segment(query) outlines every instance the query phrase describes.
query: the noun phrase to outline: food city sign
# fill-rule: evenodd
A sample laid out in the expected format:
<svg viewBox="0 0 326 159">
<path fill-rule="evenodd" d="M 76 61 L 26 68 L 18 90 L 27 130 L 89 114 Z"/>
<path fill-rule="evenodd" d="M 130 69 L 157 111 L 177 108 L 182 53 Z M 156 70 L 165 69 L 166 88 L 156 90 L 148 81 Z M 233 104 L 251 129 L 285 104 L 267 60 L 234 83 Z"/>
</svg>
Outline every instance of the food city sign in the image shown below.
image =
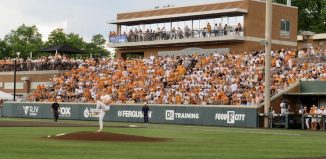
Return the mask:
<svg viewBox="0 0 326 159">
<path fill-rule="evenodd" d="M 226 120 L 228 124 L 234 124 L 236 120 L 237 121 L 244 121 L 245 119 L 245 114 L 236 114 L 235 111 L 227 111 L 227 113 L 226 114 L 220 113 L 216 113 L 215 116 L 215 120 L 220 120 L 224 121 Z"/>
</svg>

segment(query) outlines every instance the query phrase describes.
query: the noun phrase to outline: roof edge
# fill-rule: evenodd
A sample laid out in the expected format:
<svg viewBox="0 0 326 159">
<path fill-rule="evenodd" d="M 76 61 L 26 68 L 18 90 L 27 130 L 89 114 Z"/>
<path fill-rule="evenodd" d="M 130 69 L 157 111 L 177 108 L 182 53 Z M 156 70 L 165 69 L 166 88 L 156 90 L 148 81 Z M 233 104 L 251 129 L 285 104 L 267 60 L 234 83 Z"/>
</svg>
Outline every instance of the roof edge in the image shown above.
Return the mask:
<svg viewBox="0 0 326 159">
<path fill-rule="evenodd" d="M 193 7 L 191 6 L 205 5 L 216 4 L 225 3 L 229 3 L 242 1 L 244 2 L 248 0 L 220 0 L 219 2 L 209 3 L 201 3 L 189 5 L 186 5 L 174 7 L 166 8 L 152 9 L 138 10 L 127 12 L 123 12 L 117 13 L 117 15 L 120 14 L 127 14 L 139 12 L 152 11 L 164 10 L 174 8 Z"/>
<path fill-rule="evenodd" d="M 202 15 L 207 14 L 207 15 L 211 14 L 215 14 L 226 13 L 231 12 L 248 13 L 248 11 L 247 9 L 239 8 L 230 8 L 228 9 L 222 9 L 218 10 L 204 11 L 199 12 L 183 13 L 177 14 L 163 15 L 157 16 L 143 17 L 137 18 L 125 19 L 117 20 L 113 22 L 109 23 L 110 24 L 116 24 L 132 22 L 143 21 L 149 20 L 164 19 L 179 17 L 187 17 L 191 16 Z"/>
</svg>

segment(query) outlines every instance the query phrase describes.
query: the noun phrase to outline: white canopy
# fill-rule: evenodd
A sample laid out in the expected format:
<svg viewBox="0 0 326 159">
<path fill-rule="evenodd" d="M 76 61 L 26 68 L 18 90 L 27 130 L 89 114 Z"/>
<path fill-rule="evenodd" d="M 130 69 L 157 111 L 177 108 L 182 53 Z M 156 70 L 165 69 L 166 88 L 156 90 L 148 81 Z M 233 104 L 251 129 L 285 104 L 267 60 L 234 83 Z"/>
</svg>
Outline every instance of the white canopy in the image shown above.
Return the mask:
<svg viewBox="0 0 326 159">
<path fill-rule="evenodd" d="M 7 100 L 13 100 L 13 95 L 10 94 L 5 92 L 0 91 L 0 99 Z"/>
</svg>

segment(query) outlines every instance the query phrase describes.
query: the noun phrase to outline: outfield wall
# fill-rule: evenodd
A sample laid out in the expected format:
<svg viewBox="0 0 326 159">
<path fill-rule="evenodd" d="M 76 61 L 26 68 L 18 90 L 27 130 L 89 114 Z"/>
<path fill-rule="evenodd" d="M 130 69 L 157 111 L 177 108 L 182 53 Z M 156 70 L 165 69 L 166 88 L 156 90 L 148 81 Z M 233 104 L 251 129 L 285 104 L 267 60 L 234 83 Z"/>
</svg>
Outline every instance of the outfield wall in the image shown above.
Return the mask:
<svg viewBox="0 0 326 159">
<path fill-rule="evenodd" d="M 229 106 L 193 105 L 150 105 L 149 119 L 150 123 L 175 124 L 204 125 L 209 125 L 233 127 L 249 127 L 253 128 L 258 127 L 258 116 L 257 107 L 251 106 Z M 30 118 L 43 118 L 47 119 L 54 118 L 50 108 L 52 103 L 19 103 L 9 102 L 4 104 L 2 112 L 2 116 L 7 117 Z M 125 104 L 112 105 L 110 110 L 106 115 L 104 121 L 128 122 L 143 122 L 143 116 L 141 110 L 141 105 L 134 104 L 130 105 Z M 98 116 L 94 116 L 91 112 L 95 111 L 96 104 L 94 104 L 59 103 L 61 107 L 60 119 L 85 120 L 98 120 Z"/>
</svg>

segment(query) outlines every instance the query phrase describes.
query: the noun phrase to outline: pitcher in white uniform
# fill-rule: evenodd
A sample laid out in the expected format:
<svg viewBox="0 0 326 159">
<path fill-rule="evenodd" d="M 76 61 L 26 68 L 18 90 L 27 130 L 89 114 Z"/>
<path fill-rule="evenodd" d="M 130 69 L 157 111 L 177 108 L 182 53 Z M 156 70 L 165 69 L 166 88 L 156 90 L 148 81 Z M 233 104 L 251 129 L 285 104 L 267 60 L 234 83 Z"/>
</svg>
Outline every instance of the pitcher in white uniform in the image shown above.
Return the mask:
<svg viewBox="0 0 326 159">
<path fill-rule="evenodd" d="M 100 99 L 99 98 L 96 104 L 96 111 L 99 116 L 99 125 L 100 127 L 98 131 L 97 129 L 97 132 L 101 132 L 103 129 L 103 121 L 106 111 L 109 111 L 110 107 L 110 105 L 106 105 L 110 103 L 108 99 L 104 96 L 101 96 Z"/>
</svg>

